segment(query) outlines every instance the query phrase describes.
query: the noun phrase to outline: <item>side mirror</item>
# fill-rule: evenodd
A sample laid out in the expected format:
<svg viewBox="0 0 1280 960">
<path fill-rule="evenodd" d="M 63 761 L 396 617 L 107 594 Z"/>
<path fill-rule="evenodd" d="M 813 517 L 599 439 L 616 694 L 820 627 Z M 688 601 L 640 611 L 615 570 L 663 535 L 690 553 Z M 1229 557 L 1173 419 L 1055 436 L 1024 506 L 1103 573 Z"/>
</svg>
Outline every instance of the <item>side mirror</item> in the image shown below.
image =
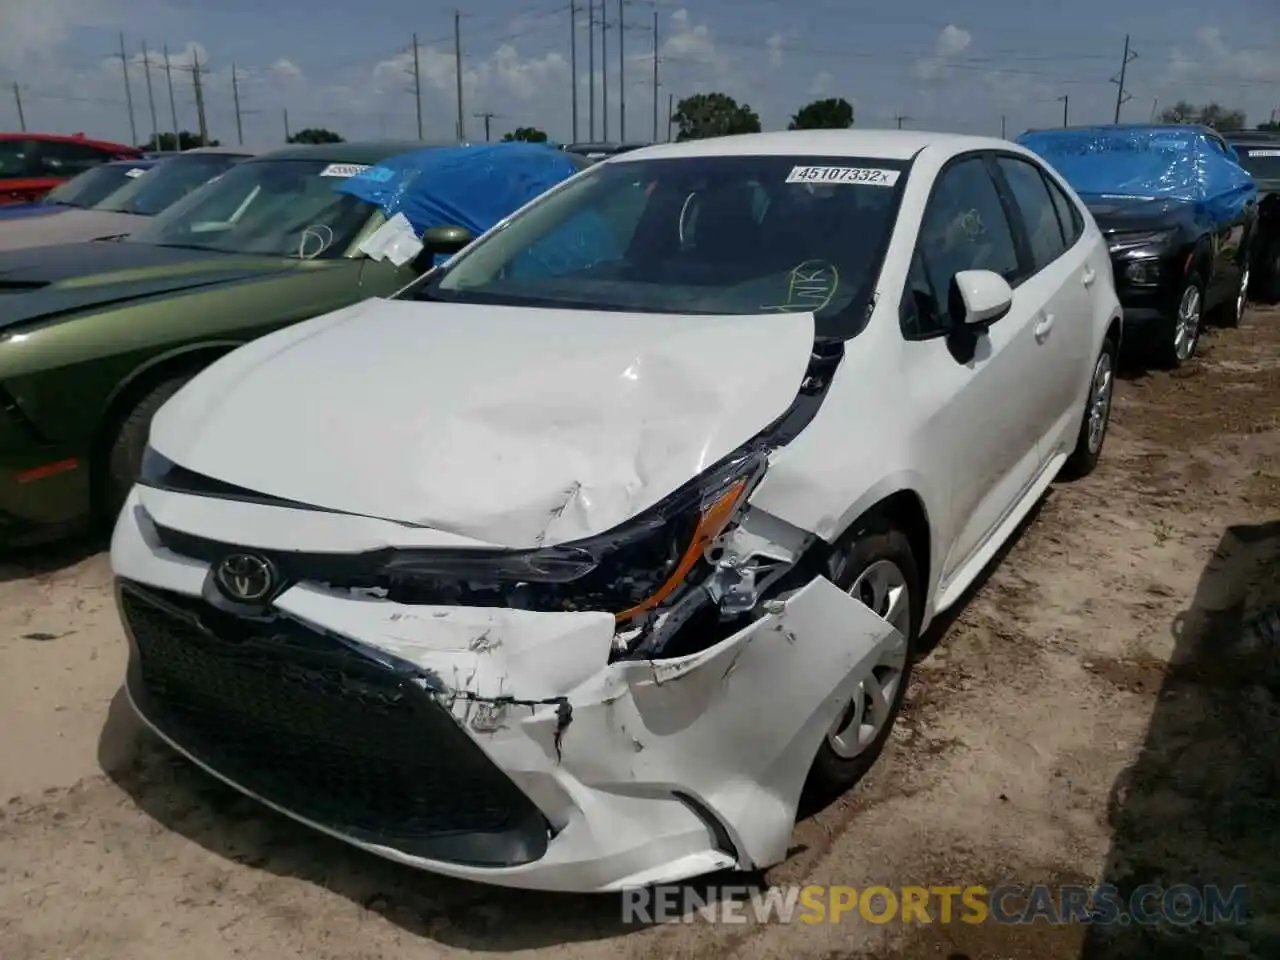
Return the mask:
<svg viewBox="0 0 1280 960">
<path fill-rule="evenodd" d="M 473 238 L 469 231 L 463 227 L 446 225 L 428 228 L 423 234 L 421 238 L 424 250 L 434 254 L 453 254 L 464 248 Z"/>
<path fill-rule="evenodd" d="M 964 325 L 972 330 L 984 328 L 1004 317 L 1012 307 L 1013 291 L 1006 279 L 994 272 L 986 270 L 967 270 L 956 273 L 953 279 L 963 310 Z"/>
<path fill-rule="evenodd" d="M 465 247 L 473 238 L 469 231 L 459 226 L 446 225 L 427 228 L 421 238 L 423 247 L 411 263 L 416 272 L 423 273 L 433 269 L 437 255 L 452 255 Z"/>
</svg>

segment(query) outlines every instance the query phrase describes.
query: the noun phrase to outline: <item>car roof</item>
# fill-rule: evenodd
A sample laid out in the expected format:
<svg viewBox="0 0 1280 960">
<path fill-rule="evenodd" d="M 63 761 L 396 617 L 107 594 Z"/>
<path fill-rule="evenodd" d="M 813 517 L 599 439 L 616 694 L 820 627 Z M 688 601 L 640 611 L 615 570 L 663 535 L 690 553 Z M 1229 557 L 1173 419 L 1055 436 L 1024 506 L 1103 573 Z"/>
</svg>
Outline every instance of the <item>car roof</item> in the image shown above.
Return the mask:
<svg viewBox="0 0 1280 960">
<path fill-rule="evenodd" d="M 863 129 L 784 131 L 735 135 L 652 145 L 610 157 L 608 163 L 623 163 L 662 158 L 769 155 L 815 155 L 843 157 L 871 157 L 894 160 L 910 160 L 926 147 L 940 147 L 950 152 L 980 149 L 1018 149 L 1008 141 L 997 138 L 925 131 Z"/>
<path fill-rule="evenodd" d="M 381 141 L 347 142 L 327 144 L 296 144 L 258 154 L 250 162 L 265 160 L 311 160 L 341 163 L 375 164 L 389 157 L 419 149 L 460 146 L 459 142 Z"/>
<path fill-rule="evenodd" d="M 111 160 L 100 165 L 109 167 L 112 166 L 119 166 L 135 168 L 142 166 L 153 166 L 161 161 L 157 158 L 152 157 L 142 157 Z"/>
<path fill-rule="evenodd" d="M 89 138 L 82 135 L 46 134 L 40 133 L 0 133 L 0 141 L 21 140 L 32 140 L 44 142 L 67 143 L 78 143 L 113 152 L 130 153 L 142 153 L 140 148 L 126 144 Z"/>
<path fill-rule="evenodd" d="M 263 150 L 239 146 L 233 147 L 219 146 L 196 147 L 178 152 L 174 151 L 160 152 L 156 155 L 156 159 L 169 159 L 176 156 L 182 156 L 196 154 L 230 155 L 235 156 L 251 157 L 261 154 Z"/>
</svg>

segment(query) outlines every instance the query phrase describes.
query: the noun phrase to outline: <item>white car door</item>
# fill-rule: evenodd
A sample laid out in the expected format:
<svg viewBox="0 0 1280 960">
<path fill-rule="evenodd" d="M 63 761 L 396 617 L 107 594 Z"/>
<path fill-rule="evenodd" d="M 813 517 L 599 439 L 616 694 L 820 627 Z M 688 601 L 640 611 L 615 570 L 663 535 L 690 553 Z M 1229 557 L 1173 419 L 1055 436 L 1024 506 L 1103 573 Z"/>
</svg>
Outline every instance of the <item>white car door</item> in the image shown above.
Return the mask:
<svg viewBox="0 0 1280 960">
<path fill-rule="evenodd" d="M 947 479 L 950 490 L 949 510 L 940 542 L 950 545 L 941 560 L 940 582 L 944 587 L 967 560 L 974 556 L 1032 485 L 1039 471 L 1038 428 L 1025 402 L 1034 391 L 1033 373 L 1038 347 L 1034 326 L 1043 304 L 1023 289 L 1016 290 L 1010 312 L 977 336 L 964 328 L 958 298 L 952 295 L 952 277 L 961 270 L 984 269 L 1015 280 L 1020 270 L 1017 242 L 986 158 L 973 153 L 950 163 L 940 174 L 925 210 L 903 304 L 903 383 L 915 415 L 921 451 Z"/>
<path fill-rule="evenodd" d="M 1060 437 L 1069 436 L 1073 445 L 1082 413 L 1080 405 L 1092 359 L 1093 317 L 1091 288 L 1099 279 L 1088 263 L 1088 251 L 1083 243 L 1068 244 L 1072 223 L 1063 226 L 1048 180 L 1038 164 L 1019 156 L 998 154 L 995 163 L 1024 231 L 1025 276 L 1017 288 L 1019 295 L 1041 304 L 1034 321 L 1035 356 L 1027 377 L 1037 386 L 1022 397 L 1029 415 L 1035 419 L 1042 462 L 1046 463 L 1061 452 Z"/>
</svg>

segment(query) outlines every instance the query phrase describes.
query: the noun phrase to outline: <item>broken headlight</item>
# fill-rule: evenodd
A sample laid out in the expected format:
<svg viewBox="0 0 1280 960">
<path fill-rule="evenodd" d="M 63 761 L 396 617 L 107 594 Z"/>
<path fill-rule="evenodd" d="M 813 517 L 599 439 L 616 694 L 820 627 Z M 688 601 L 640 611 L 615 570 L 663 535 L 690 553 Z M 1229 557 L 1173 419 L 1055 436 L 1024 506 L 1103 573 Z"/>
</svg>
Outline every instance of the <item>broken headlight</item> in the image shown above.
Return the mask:
<svg viewBox="0 0 1280 960">
<path fill-rule="evenodd" d="M 411 603 L 499 606 L 542 611 L 608 611 L 622 624 L 658 607 L 688 584 L 701 582 L 712 571 L 703 554 L 732 521 L 765 467 L 765 452 L 753 451 L 731 457 L 631 521 L 607 533 L 574 543 L 524 551 L 398 551 L 382 565 L 380 578 L 391 599 Z"/>
</svg>

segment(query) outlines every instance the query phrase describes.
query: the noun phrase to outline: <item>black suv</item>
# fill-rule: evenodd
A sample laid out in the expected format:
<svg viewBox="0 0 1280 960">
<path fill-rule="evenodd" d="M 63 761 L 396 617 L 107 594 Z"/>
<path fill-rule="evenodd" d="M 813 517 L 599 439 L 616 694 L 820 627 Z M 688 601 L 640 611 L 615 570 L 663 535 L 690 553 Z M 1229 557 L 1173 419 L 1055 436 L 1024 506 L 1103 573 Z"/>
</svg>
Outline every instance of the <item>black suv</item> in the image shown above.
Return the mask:
<svg viewBox="0 0 1280 960">
<path fill-rule="evenodd" d="M 1237 326 L 1245 311 L 1258 212 L 1257 199 L 1250 199 L 1230 220 L 1211 220 L 1197 201 L 1143 195 L 1144 189 L 1120 178 L 1104 192 L 1099 189 L 1099 177 L 1073 182 L 1072 172 L 1059 169 L 1092 213 L 1109 246 L 1117 291 L 1124 310 L 1126 340 L 1144 345 L 1157 361 L 1174 367 L 1193 357 L 1205 319 L 1212 317 L 1227 326 Z M 1084 136 L 1113 134 L 1157 137 L 1166 131 L 1172 135 L 1202 134 L 1209 150 L 1219 151 L 1225 159 L 1238 162 L 1231 146 L 1212 128 L 1197 126 L 1122 125 L 1079 130 Z M 1063 132 L 1061 128 L 1024 133 L 1025 146 L 1035 150 L 1035 134 L 1049 135 Z M 1187 150 L 1203 149 L 1187 137 Z"/>
</svg>

